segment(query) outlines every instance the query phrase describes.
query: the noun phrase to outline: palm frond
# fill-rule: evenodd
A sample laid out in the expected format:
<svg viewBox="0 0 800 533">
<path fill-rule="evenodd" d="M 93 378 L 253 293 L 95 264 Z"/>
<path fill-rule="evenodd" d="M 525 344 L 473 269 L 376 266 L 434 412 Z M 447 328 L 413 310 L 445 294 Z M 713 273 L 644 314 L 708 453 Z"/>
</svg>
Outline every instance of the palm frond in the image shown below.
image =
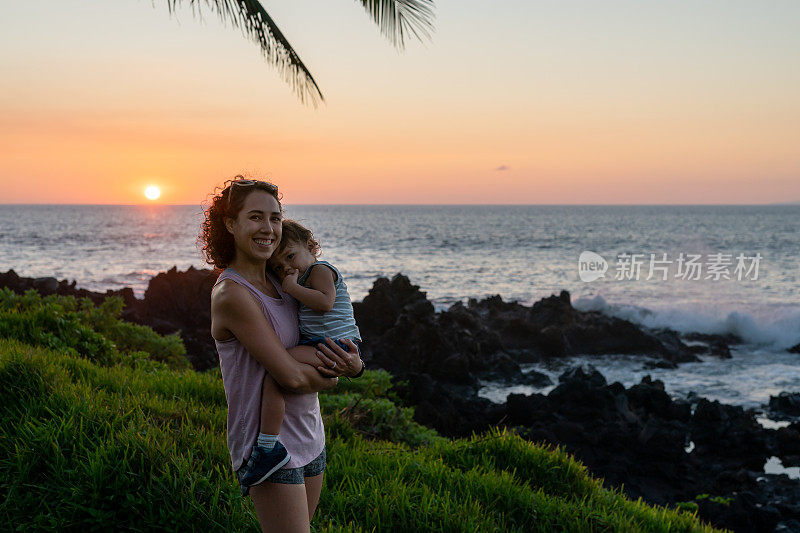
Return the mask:
<svg viewBox="0 0 800 533">
<path fill-rule="evenodd" d="M 360 0 L 364 7 L 375 23 L 379 26 L 381 33 L 400 49 L 404 48 L 406 39 L 409 34 L 420 40 L 429 39 L 433 30 L 434 10 L 433 0 Z"/>
<path fill-rule="evenodd" d="M 245 35 L 257 43 L 268 62 L 277 69 L 280 75 L 289 85 L 303 103 L 309 101 L 316 107 L 324 98 L 315 80 L 298 55 L 258 0 L 166 0 L 171 14 L 177 5 L 188 2 L 198 12 L 201 4 L 208 6 L 224 20 L 241 29 Z"/>
</svg>

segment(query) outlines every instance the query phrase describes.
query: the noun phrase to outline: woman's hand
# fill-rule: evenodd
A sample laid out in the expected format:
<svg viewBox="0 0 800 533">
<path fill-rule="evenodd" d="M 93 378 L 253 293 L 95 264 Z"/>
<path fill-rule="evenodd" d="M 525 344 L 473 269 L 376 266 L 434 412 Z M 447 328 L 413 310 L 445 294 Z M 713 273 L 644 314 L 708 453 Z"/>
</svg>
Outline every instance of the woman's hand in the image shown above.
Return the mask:
<svg viewBox="0 0 800 533">
<path fill-rule="evenodd" d="M 326 341 L 327 345 L 320 343 L 317 346 L 318 350 L 316 353 L 317 357 L 322 361 L 323 366 L 317 368 L 320 373 L 329 377 L 335 377 L 342 376 L 351 377 L 356 375 L 362 370 L 362 363 L 357 346 L 349 339 L 343 339 L 342 342 L 348 346 L 348 351 L 345 351 L 331 339 L 326 337 Z"/>
</svg>

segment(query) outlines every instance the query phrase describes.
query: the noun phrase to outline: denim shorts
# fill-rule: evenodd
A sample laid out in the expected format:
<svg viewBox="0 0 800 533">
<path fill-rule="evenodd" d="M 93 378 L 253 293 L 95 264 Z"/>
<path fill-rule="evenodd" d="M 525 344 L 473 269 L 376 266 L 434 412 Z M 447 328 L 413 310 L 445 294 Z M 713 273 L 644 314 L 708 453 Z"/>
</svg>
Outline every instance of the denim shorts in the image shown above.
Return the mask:
<svg viewBox="0 0 800 533">
<path fill-rule="evenodd" d="M 264 481 L 285 484 L 305 484 L 305 477 L 313 477 L 322 474 L 326 467 L 326 450 L 324 447 L 321 453 L 307 465 L 295 468 L 285 469 L 279 469 Z M 246 496 L 249 492 L 249 487 L 240 485 L 242 496 Z"/>
</svg>

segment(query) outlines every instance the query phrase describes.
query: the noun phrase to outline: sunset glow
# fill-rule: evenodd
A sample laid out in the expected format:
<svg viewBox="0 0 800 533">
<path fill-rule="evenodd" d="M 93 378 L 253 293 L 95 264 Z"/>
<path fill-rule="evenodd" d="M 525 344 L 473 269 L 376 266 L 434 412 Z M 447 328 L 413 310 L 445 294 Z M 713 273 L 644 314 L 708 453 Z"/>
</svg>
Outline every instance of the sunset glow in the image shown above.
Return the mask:
<svg viewBox="0 0 800 533">
<path fill-rule="evenodd" d="M 90 9 L 77 0 L 54 3 L 11 2 L 0 21 L 0 69 L 7 74 L 0 83 L 0 203 L 143 203 L 141 176 L 171 176 L 158 201 L 198 205 L 222 181 L 240 173 L 275 181 L 289 204 L 350 203 L 700 204 L 800 202 L 800 71 L 796 66 L 800 35 L 794 26 L 800 15 L 800 3 L 717 2 L 634 3 L 578 1 L 571 3 L 512 2 L 500 11 L 483 2 L 437 2 L 437 29 L 430 44 L 410 43 L 402 54 L 382 39 L 355 6 L 314 0 L 301 8 L 290 2 L 269 3 L 269 11 L 319 82 L 326 100 L 318 109 L 302 105 L 276 71 L 267 65 L 254 45 L 207 11 L 202 22 L 185 6 L 171 17 L 165 3 L 95 2 Z M 102 30 L 114 19 L 114 32 Z"/>
</svg>

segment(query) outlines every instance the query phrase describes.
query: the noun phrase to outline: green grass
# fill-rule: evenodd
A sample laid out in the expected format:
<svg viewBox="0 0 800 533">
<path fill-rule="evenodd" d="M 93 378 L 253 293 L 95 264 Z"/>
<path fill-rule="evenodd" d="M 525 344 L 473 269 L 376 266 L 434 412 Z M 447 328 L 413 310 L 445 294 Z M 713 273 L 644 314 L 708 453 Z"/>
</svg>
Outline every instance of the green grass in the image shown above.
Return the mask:
<svg viewBox="0 0 800 533">
<path fill-rule="evenodd" d="M 174 337 L 164 339 L 136 325 L 128 338 L 114 303 L 101 310 L 67 298 L 38 298 L 0 294 L 0 528 L 21 531 L 81 530 L 86 532 L 119 529 L 134 531 L 172 530 L 259 531 L 250 500 L 241 498 L 230 465 L 225 436 L 226 402 L 219 370 L 199 374 L 174 360 Z M 448 440 L 413 422 L 413 410 L 402 406 L 390 391 L 392 377 L 383 371 L 368 371 L 360 380 L 342 381 L 334 392 L 320 395 L 328 439 L 328 467 L 320 506 L 312 526 L 319 531 L 711 531 L 689 513 L 649 506 L 603 488 L 580 463 L 561 450 L 534 445 L 511 433 L 497 430 L 470 439 Z M 144 346 L 150 346 L 158 354 L 151 358 Z"/>
</svg>

